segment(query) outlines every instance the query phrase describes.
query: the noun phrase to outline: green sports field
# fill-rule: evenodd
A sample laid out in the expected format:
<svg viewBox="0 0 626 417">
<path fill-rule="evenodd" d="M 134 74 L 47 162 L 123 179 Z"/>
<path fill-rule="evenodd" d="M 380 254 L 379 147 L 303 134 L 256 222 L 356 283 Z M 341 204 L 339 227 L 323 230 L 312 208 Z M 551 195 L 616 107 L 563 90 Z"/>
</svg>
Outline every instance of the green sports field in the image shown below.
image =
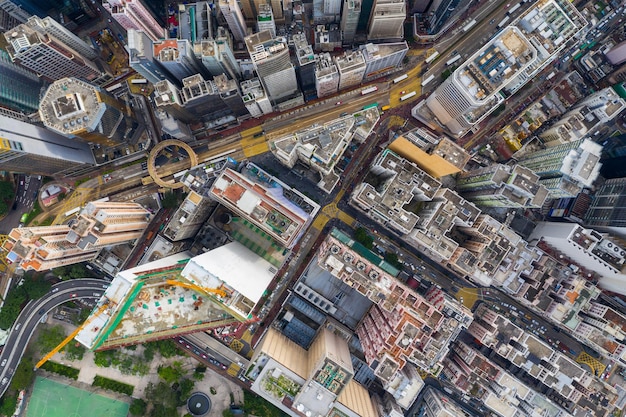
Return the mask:
<svg viewBox="0 0 626 417">
<path fill-rule="evenodd" d="M 85 391 L 47 379 L 37 376 L 34 386 L 33 392 L 27 406 L 27 410 L 26 417 L 124 417 L 128 415 L 129 404 Z"/>
</svg>

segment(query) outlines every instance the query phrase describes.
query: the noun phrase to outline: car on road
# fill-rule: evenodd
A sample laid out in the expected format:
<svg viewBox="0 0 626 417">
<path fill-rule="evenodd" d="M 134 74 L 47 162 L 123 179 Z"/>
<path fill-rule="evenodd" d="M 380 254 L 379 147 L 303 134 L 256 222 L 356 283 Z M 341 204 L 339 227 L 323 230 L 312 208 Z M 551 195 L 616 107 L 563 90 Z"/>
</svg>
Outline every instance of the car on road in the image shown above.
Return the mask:
<svg viewBox="0 0 626 417">
<path fill-rule="evenodd" d="M 45 314 L 45 308 L 44 310 L 43 308 L 39 310 L 38 314 L 41 315 Z"/>
<path fill-rule="evenodd" d="M 4 359 L 0 365 L 2 367 L 4 367 L 6 364 L 7 363 L 7 359 Z"/>
<path fill-rule="evenodd" d="M 72 293 L 71 295 L 70 293 L 70 298 L 74 298 L 78 296 L 77 295 L 76 293 Z"/>
<path fill-rule="evenodd" d="M 6 377 L 2 379 L 1 384 L 2 385 L 6 385 L 8 381 L 8 378 Z"/>
<path fill-rule="evenodd" d="M 57 288 L 52 289 L 52 291 L 50 292 L 55 293 L 59 291 L 59 290 L 58 286 Z"/>
<path fill-rule="evenodd" d="M 402 95 L 404 95 L 406 92 L 406 90 L 403 90 L 399 93 Z"/>
<path fill-rule="evenodd" d="M 337 101 L 335 105 L 340 105 L 344 102 L 341 101 L 338 101 L 338 103 Z"/>
</svg>

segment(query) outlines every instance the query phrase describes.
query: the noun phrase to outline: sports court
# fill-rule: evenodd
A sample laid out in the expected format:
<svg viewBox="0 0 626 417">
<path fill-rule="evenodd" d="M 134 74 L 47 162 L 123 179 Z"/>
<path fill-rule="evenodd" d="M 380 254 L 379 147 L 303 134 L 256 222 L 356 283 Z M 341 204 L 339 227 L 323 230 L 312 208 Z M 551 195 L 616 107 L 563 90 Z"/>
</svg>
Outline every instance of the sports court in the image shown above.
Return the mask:
<svg viewBox="0 0 626 417">
<path fill-rule="evenodd" d="M 47 379 L 41 377 L 37 377 L 34 386 L 33 392 L 27 407 L 26 417 L 126 417 L 128 413 L 129 404 L 85 391 Z"/>
</svg>

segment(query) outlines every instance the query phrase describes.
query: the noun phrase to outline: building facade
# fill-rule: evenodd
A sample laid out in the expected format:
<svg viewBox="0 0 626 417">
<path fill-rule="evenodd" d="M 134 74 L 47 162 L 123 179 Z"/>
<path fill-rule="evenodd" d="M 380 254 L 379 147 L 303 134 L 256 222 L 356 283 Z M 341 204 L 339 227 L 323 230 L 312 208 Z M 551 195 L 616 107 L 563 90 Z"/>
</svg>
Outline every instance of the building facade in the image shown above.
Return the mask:
<svg viewBox="0 0 626 417">
<path fill-rule="evenodd" d="M 166 31 L 155 18 L 145 4 L 140 0 L 105 0 L 102 5 L 122 27 L 127 30 L 131 29 L 143 31 L 152 41 L 157 41 L 164 38 Z"/>
</svg>

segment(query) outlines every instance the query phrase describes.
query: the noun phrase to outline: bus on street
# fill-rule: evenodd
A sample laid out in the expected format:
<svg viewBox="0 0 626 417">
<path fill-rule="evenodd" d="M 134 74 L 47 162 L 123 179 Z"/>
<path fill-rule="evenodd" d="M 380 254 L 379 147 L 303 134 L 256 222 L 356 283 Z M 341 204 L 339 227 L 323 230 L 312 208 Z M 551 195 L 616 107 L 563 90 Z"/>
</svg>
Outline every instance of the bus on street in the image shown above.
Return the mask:
<svg viewBox="0 0 626 417">
<path fill-rule="evenodd" d="M 425 86 L 432 81 L 435 77 L 434 73 L 433 75 L 432 73 L 431 75 L 422 81 L 421 86 L 423 87 Z"/>
<path fill-rule="evenodd" d="M 435 60 L 439 55 L 439 54 L 436 50 L 435 52 L 431 54 L 428 58 L 425 59 L 425 62 L 428 64 Z"/>
<path fill-rule="evenodd" d="M 361 91 L 361 95 L 365 95 L 376 91 L 378 90 L 378 87 L 376 86 L 371 86 Z"/>
<path fill-rule="evenodd" d="M 400 101 L 404 101 L 410 98 L 415 96 L 417 92 L 413 91 L 409 93 L 408 93 L 403 96 L 400 97 Z"/>
<path fill-rule="evenodd" d="M 393 83 L 396 84 L 408 78 L 408 75 L 406 74 L 403 75 L 398 77 L 393 80 Z"/>
<path fill-rule="evenodd" d="M 457 55 L 453 57 L 446 62 L 446 66 L 449 66 L 461 59 L 461 55 L 457 54 Z"/>
</svg>

